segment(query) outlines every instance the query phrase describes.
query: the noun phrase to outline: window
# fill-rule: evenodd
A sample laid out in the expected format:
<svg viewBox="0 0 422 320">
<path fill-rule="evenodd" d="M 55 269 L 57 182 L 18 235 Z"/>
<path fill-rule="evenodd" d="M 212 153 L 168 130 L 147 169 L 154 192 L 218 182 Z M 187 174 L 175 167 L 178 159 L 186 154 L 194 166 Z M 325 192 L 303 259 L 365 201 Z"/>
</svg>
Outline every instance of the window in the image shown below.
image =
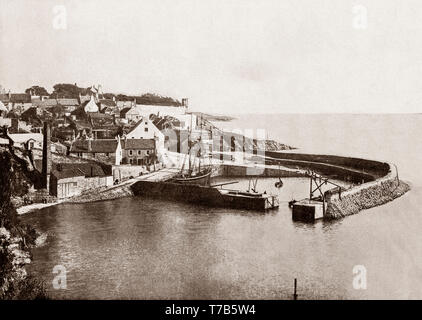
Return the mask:
<svg viewBox="0 0 422 320">
<path fill-rule="evenodd" d="M 150 151 L 148 150 L 146 152 L 148 156 L 150 153 Z"/>
<path fill-rule="evenodd" d="M 141 150 L 138 150 L 138 155 L 141 155 Z"/>
<path fill-rule="evenodd" d="M 133 162 L 133 159 L 129 159 L 129 162 L 132 166 Z"/>
<path fill-rule="evenodd" d="M 133 153 L 132 150 L 129 150 L 129 154 L 131 157 Z"/>
<path fill-rule="evenodd" d="M 148 128 L 146 126 L 144 129 L 145 132 L 148 132 Z"/>
</svg>

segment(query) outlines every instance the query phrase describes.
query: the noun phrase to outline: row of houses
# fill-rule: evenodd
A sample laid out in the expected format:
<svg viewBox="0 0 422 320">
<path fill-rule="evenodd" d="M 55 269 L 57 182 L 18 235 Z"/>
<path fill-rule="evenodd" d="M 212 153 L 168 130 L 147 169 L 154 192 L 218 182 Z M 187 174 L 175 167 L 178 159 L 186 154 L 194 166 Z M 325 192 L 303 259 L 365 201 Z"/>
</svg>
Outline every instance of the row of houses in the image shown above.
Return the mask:
<svg viewBox="0 0 422 320">
<path fill-rule="evenodd" d="M 156 146 L 156 139 L 121 139 L 119 136 L 117 139 L 87 140 L 78 140 L 73 143 L 70 150 L 70 155 L 72 155 L 85 159 L 95 160 L 116 165 L 127 164 L 142 166 L 145 166 L 153 164 L 157 161 Z"/>
</svg>

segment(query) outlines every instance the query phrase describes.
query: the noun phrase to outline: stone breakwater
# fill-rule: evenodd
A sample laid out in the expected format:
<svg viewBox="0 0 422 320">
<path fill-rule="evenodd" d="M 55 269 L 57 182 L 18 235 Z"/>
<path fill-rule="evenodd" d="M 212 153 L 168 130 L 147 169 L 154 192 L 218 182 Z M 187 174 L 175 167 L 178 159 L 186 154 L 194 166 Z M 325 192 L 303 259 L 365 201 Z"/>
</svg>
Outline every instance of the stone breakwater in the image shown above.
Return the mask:
<svg viewBox="0 0 422 320">
<path fill-rule="evenodd" d="M 281 164 L 288 167 L 292 167 L 315 171 L 320 174 L 342 180 L 356 183 L 356 185 L 347 190 L 338 190 L 338 188 L 327 191 L 324 195 L 326 203 L 326 207 L 324 219 L 336 219 L 355 214 L 360 211 L 384 204 L 401 196 L 410 190 L 410 185 L 407 183 L 398 179 L 397 168 L 392 164 L 378 161 L 356 158 L 326 155 L 266 152 L 266 163 L 276 164 Z"/>
<path fill-rule="evenodd" d="M 345 191 L 333 190 L 325 192 L 326 205 L 327 203 L 324 219 L 336 219 L 355 214 L 363 210 L 381 205 L 393 200 L 396 198 L 401 196 L 410 190 L 410 186 L 406 182 L 398 180 L 396 171 L 390 166 L 391 170 L 386 176 L 370 182 L 357 186 Z"/>
</svg>

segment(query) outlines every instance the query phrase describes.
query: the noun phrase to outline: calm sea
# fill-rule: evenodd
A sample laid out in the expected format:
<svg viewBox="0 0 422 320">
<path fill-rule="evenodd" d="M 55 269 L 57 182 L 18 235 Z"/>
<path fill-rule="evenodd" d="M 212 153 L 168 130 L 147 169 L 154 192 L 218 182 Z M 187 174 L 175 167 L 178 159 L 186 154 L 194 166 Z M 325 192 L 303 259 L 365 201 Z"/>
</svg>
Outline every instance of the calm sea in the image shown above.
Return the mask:
<svg viewBox="0 0 422 320">
<path fill-rule="evenodd" d="M 422 115 L 243 115 L 230 122 L 217 123 L 221 127 L 233 129 L 265 129 L 269 138 L 300 148 L 300 151 L 345 155 L 390 161 L 398 166 L 400 178 L 412 183 L 412 191 L 392 202 L 337 221 L 311 224 L 293 222 L 287 203 L 292 197 L 299 198 L 306 196 L 308 185 L 307 179 L 284 179 L 284 188 L 274 189 L 274 179 L 265 178 L 258 181 L 258 189 L 278 193 L 281 201 L 280 209 L 265 214 L 256 212 L 210 208 L 150 199 L 130 198 L 87 204 L 61 205 L 25 215 L 21 218 L 49 235 L 46 244 L 34 250 L 34 261 L 27 270 L 44 278 L 52 298 L 125 299 L 183 299 L 243 298 L 250 299 L 291 299 L 293 291 L 293 279 L 297 277 L 299 299 L 363 299 L 374 298 L 387 299 L 422 298 L 422 146 Z M 63 265 L 67 271 L 67 290 L 55 290 L 52 285 L 54 265 Z M 362 264 L 367 270 L 367 290 L 353 289 L 353 268 Z M 246 189 L 249 181 L 242 179 L 235 188 Z"/>
</svg>

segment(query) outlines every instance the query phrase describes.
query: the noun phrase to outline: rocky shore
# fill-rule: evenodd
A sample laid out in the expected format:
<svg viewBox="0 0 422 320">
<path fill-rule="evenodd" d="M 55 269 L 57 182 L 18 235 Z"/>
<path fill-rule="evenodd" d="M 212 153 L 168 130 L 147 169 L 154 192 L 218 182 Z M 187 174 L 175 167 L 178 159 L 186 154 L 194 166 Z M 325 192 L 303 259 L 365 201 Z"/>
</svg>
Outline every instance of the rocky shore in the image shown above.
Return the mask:
<svg viewBox="0 0 422 320">
<path fill-rule="evenodd" d="M 126 197 L 133 196 L 133 193 L 131 189 L 129 184 L 124 184 L 126 185 L 117 186 L 104 190 L 96 192 L 91 192 L 76 196 L 65 201 L 68 203 L 83 203 L 99 201 L 110 200 Z"/>
</svg>

